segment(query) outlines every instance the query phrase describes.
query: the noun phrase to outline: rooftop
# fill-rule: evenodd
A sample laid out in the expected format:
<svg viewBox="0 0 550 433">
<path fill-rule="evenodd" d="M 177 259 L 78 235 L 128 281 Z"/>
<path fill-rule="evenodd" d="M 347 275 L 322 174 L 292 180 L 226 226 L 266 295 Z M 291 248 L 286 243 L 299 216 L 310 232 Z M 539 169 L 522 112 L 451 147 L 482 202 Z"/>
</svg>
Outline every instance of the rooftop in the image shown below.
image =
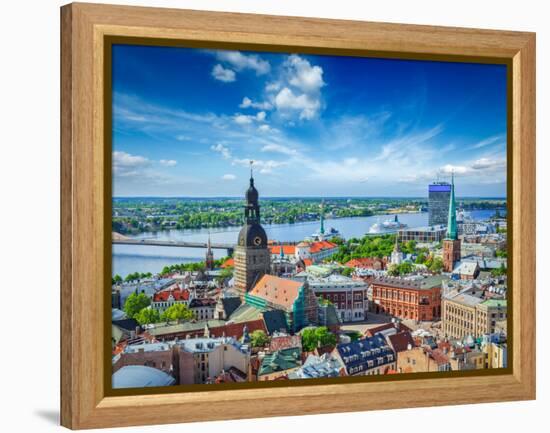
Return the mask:
<svg viewBox="0 0 550 433">
<path fill-rule="evenodd" d="M 296 368 L 301 365 L 301 350 L 298 348 L 289 348 L 287 349 L 279 350 L 269 354 L 266 354 L 262 360 L 259 372 L 259 376 L 272 373 Z"/>
<path fill-rule="evenodd" d="M 171 376 L 158 369 L 145 366 L 124 366 L 112 375 L 112 388 L 139 388 L 146 387 L 167 386 L 175 384 L 176 380 Z"/>
<path fill-rule="evenodd" d="M 287 279 L 265 274 L 249 293 L 250 295 L 264 299 L 274 304 L 279 305 L 290 311 L 300 291 L 303 286 L 303 283 L 288 279 Z"/>
<path fill-rule="evenodd" d="M 373 285 L 383 286 L 397 288 L 424 290 L 431 289 L 435 287 L 441 287 L 443 281 L 448 278 L 440 275 L 436 275 L 434 276 L 430 276 L 419 278 L 412 278 L 390 277 L 376 277 L 372 282 Z"/>
</svg>

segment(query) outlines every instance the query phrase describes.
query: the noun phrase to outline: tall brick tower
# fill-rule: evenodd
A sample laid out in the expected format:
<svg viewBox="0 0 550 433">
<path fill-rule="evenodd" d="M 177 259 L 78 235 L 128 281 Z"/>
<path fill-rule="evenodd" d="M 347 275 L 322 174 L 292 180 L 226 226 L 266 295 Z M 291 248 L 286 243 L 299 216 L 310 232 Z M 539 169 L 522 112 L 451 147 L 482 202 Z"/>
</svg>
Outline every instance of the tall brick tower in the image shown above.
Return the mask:
<svg viewBox="0 0 550 433">
<path fill-rule="evenodd" d="M 454 173 L 452 177 L 450 200 L 448 218 L 446 238 L 443 241 L 443 270 L 446 272 L 452 272 L 456 263 L 461 260 L 461 242 L 458 238 L 458 234 L 456 218 L 456 210 L 454 186 Z"/>
<path fill-rule="evenodd" d="M 234 252 L 235 271 L 234 269 L 235 288 L 242 299 L 246 293 L 252 289 L 262 276 L 270 273 L 270 252 L 267 241 L 267 236 L 263 228 L 260 223 L 260 207 L 258 202 L 259 196 L 258 192 L 254 185 L 253 173 L 251 168 L 250 184 L 245 196 L 246 200 L 245 211 L 245 223 L 238 236 L 238 242 Z"/>
</svg>

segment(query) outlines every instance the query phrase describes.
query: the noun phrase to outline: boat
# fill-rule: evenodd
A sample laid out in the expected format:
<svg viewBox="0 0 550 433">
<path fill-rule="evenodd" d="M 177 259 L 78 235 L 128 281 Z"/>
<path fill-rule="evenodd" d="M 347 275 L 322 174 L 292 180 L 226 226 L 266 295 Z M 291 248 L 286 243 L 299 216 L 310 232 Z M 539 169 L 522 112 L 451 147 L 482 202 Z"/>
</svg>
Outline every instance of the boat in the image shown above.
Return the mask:
<svg viewBox="0 0 550 433">
<path fill-rule="evenodd" d="M 400 229 L 407 227 L 407 224 L 400 222 L 396 214 L 393 219 L 389 219 L 381 223 L 378 221 L 369 228 L 369 234 L 377 234 L 394 232 Z"/>
</svg>

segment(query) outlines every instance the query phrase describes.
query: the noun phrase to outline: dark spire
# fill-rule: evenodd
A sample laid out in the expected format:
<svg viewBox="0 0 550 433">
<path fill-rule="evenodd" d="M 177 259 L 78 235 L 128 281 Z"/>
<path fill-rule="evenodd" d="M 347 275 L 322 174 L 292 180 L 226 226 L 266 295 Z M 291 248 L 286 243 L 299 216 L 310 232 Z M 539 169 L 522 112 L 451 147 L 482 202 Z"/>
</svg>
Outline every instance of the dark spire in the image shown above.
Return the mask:
<svg viewBox="0 0 550 433">
<path fill-rule="evenodd" d="M 254 185 L 253 170 L 253 161 L 250 161 L 250 184 L 248 189 L 245 195 L 246 202 L 245 211 L 245 219 L 247 223 L 253 223 L 251 222 L 260 223 L 260 208 L 258 203 L 259 195 L 257 190 Z"/>
</svg>

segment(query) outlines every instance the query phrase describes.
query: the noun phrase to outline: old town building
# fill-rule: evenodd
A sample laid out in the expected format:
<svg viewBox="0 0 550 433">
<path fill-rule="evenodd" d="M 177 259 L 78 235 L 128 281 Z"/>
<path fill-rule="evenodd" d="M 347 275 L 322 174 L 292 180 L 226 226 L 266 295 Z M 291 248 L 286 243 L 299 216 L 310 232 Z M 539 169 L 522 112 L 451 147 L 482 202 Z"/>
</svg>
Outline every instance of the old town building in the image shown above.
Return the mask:
<svg viewBox="0 0 550 433">
<path fill-rule="evenodd" d="M 410 319 L 418 321 L 431 321 L 440 317 L 441 313 L 441 288 L 443 277 L 439 276 L 430 276 L 417 279 L 395 277 L 397 278 L 385 277 L 375 278 L 372 282 L 372 295 L 375 313 L 384 313 L 404 319 Z"/>
<path fill-rule="evenodd" d="M 464 339 L 468 336 L 478 338 L 484 335 L 494 333 L 497 329 L 498 322 L 506 320 L 507 316 L 506 300 L 498 299 L 492 299 L 484 300 L 481 296 L 481 292 L 474 296 L 468 293 L 452 293 L 442 299 L 442 330 L 447 337 L 452 338 Z"/>
</svg>

